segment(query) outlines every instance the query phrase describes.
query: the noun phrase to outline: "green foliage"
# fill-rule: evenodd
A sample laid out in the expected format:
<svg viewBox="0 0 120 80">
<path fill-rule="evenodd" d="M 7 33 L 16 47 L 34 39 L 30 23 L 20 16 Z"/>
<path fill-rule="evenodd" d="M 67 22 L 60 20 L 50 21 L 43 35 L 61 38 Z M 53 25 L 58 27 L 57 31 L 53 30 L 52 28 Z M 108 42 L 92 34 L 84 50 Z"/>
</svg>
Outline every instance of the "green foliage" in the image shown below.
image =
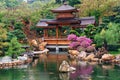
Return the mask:
<svg viewBox="0 0 120 80">
<path fill-rule="evenodd" d="M 0 26 L 0 55 L 4 54 L 3 53 L 3 48 L 7 46 L 9 44 L 6 42 L 7 36 L 7 31 Z"/>
<path fill-rule="evenodd" d="M 117 6 L 113 8 L 113 12 L 117 13 L 115 15 L 103 17 L 102 22 L 103 20 L 102 25 L 103 27 L 107 26 L 110 22 L 116 23 L 120 23 L 120 6 Z"/>
<path fill-rule="evenodd" d="M 18 29 L 22 30 L 22 29 L 24 25 L 22 24 L 23 23 L 18 21 L 18 22 L 13 21 L 14 29 Z"/>
<path fill-rule="evenodd" d="M 80 9 L 80 16 L 93 16 L 93 14 L 96 18 L 97 22 L 97 24 L 101 24 L 102 22 L 102 17 L 105 16 L 115 15 L 114 11 L 113 13 L 113 8 L 117 6 L 118 4 L 119 6 L 120 1 L 118 0 L 81 0 Z"/>
<path fill-rule="evenodd" d="M 49 2 L 44 2 L 44 4 L 42 0 L 38 0 L 30 4 L 25 3 L 21 1 L 20 0 L 19 4 L 16 4 L 18 0 L 2 0 L 3 3 L 0 2 L 0 7 L 1 5 L 5 7 L 4 8 L 0 8 L 1 12 L 0 10 L 0 25 L 1 25 L 5 28 L 7 29 L 8 33 L 7 32 L 8 36 L 7 34 L 8 38 L 8 42 L 9 41 L 14 37 L 17 37 L 18 40 L 24 39 L 25 37 L 25 35 L 22 30 L 22 29 L 26 26 L 22 23 L 27 20 L 29 21 L 30 29 L 31 30 L 36 30 L 38 32 L 41 30 L 37 28 L 36 29 L 36 25 L 38 21 L 42 18 L 43 20 L 43 18 L 47 18 L 49 19 L 54 18 L 54 14 L 53 13 L 52 14 L 50 10 L 55 8 L 59 5 L 58 4 L 54 4 L 56 3 L 52 0 L 47 1 Z M 12 26 L 14 27 L 14 30 L 12 31 L 9 30 L 9 27 Z M 9 8 L 5 5 L 8 4 Z M 4 2 L 4 6 L 3 4 Z"/>
<path fill-rule="evenodd" d="M 113 45 L 118 44 L 120 40 L 120 35 L 119 37 L 120 33 L 120 24 L 113 23 L 109 23 L 108 25 L 108 29 L 104 30 L 103 28 L 102 31 L 100 33 L 96 34 L 94 40 L 96 41 L 97 45 L 103 45 L 105 40 L 106 42 L 107 40 L 107 44 Z"/>
<path fill-rule="evenodd" d="M 75 34 L 76 36 L 80 36 L 80 34 L 75 30 L 70 30 L 70 34 Z"/>
<path fill-rule="evenodd" d="M 95 27 L 95 26 L 91 24 L 89 25 L 85 28 L 84 33 L 87 37 L 93 39 L 94 37 L 94 35 L 98 33 L 98 27 Z"/>
<path fill-rule="evenodd" d="M 120 24 L 110 23 L 108 25 L 108 29 L 105 34 L 107 42 L 109 43 L 107 44 L 117 44 L 120 40 Z"/>
<path fill-rule="evenodd" d="M 19 55 L 23 52 L 26 51 L 20 47 L 22 47 L 22 45 L 18 42 L 16 37 L 15 37 L 13 38 L 12 38 L 9 44 L 8 51 L 7 49 L 6 55 L 13 56 L 14 55 L 18 56 Z"/>
<path fill-rule="evenodd" d="M 81 3 L 79 2 L 82 0 L 56 0 L 54 1 L 58 4 L 64 4 L 62 3 L 67 2 L 69 5 L 74 6 Z"/>
<path fill-rule="evenodd" d="M 12 39 L 13 37 L 17 37 L 18 40 L 23 40 L 25 37 L 25 35 L 22 30 L 18 29 L 15 30 L 10 32 L 8 32 L 8 40 L 7 38 L 8 41 Z"/>
<path fill-rule="evenodd" d="M 73 6 L 79 4 L 80 4 L 80 0 L 68 0 L 69 4 L 69 5 Z"/>
<path fill-rule="evenodd" d="M 102 46 L 103 44 L 104 39 L 103 36 L 98 33 L 98 34 L 95 35 L 94 40 L 96 42 L 97 46 Z"/>
<path fill-rule="evenodd" d="M 5 8 L 13 8 L 17 6 L 18 6 L 19 3 L 18 0 L 1 0 L 0 5 L 1 6 Z"/>
</svg>

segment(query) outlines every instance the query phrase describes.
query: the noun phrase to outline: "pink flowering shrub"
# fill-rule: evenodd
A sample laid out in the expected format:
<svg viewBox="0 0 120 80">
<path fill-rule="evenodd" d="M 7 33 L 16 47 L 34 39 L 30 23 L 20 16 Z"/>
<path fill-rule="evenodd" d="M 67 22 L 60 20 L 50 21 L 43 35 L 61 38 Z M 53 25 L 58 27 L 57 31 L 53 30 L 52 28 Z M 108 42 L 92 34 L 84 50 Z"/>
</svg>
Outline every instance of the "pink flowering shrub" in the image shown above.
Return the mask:
<svg viewBox="0 0 120 80">
<path fill-rule="evenodd" d="M 95 47 L 91 46 L 88 46 L 86 49 L 87 52 L 94 52 L 95 51 Z"/>
<path fill-rule="evenodd" d="M 92 43 L 93 41 L 91 39 L 84 36 L 79 37 L 75 36 L 77 35 L 72 34 L 68 35 L 68 38 L 67 39 L 71 41 L 72 41 L 69 46 L 71 47 L 69 48 L 75 49 L 81 49 L 79 50 L 89 47 Z M 80 48 L 78 48 L 78 47 L 79 47 Z"/>
<path fill-rule="evenodd" d="M 69 44 L 69 47 L 73 49 L 75 49 L 79 46 L 80 46 L 79 42 L 71 42 L 73 43 Z"/>
<path fill-rule="evenodd" d="M 86 47 L 90 46 L 90 43 L 86 41 L 82 41 L 80 44 L 80 46 L 85 47 L 83 48 L 88 48 Z"/>
<path fill-rule="evenodd" d="M 71 41 L 76 41 L 77 37 L 75 34 L 71 34 L 69 35 L 68 35 L 67 39 Z"/>
<path fill-rule="evenodd" d="M 86 48 L 82 47 L 83 46 L 78 46 L 77 49 L 77 51 L 81 52 L 82 51 L 86 51 Z"/>
<path fill-rule="evenodd" d="M 90 43 L 88 44 L 92 44 L 92 40 L 91 39 L 84 36 L 80 36 L 82 37 L 77 37 L 77 39 L 76 40 L 81 43 L 82 42 L 84 41 Z"/>
</svg>

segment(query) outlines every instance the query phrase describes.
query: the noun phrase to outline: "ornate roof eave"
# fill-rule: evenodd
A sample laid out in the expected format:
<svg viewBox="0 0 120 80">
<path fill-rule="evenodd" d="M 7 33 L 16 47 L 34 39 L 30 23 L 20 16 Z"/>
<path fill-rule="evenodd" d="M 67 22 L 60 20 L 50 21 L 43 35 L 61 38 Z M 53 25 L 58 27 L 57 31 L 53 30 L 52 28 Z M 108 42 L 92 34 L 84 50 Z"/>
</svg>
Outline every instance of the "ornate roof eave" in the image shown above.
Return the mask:
<svg viewBox="0 0 120 80">
<path fill-rule="evenodd" d="M 50 27 L 53 28 L 57 26 L 55 25 L 50 25 L 45 22 L 50 20 L 52 19 L 43 19 L 39 21 L 36 26 L 38 28 L 46 28 Z"/>
<path fill-rule="evenodd" d="M 57 13 L 61 13 L 65 12 L 63 13 L 74 12 L 78 12 L 78 10 L 74 9 L 70 9 L 72 10 L 59 10 L 61 11 L 57 10 L 51 10 L 52 12 Z"/>
<path fill-rule="evenodd" d="M 72 19 L 74 20 L 70 19 L 72 20 L 54 20 L 48 21 L 45 23 L 50 24 L 57 24 L 55 25 L 59 24 L 57 25 L 64 24 L 80 24 L 80 20 Z"/>
<path fill-rule="evenodd" d="M 95 25 L 95 17 L 91 16 L 93 17 L 87 17 L 79 18 L 65 19 L 56 19 L 58 20 L 54 19 L 45 19 L 41 20 L 37 23 L 36 27 L 41 28 L 54 28 L 59 25 L 69 25 L 78 27 L 84 27 L 82 28 L 87 27 L 87 25 L 91 24 Z M 80 25 L 81 26 L 79 26 L 79 25 Z"/>
</svg>

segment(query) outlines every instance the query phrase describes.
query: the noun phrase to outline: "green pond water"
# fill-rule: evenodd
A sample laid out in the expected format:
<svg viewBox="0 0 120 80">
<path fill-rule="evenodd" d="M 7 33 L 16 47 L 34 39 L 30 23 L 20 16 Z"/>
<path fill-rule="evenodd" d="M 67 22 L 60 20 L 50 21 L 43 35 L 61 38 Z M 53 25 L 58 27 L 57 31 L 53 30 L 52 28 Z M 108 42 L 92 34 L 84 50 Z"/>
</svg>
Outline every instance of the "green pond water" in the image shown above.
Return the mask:
<svg viewBox="0 0 120 80">
<path fill-rule="evenodd" d="M 36 63 L 38 64 L 33 63 L 28 65 L 18 66 L 19 67 L 10 68 L 0 69 L 0 80 L 120 80 L 120 67 L 119 65 L 103 64 L 105 65 L 101 64 L 95 64 L 91 63 L 88 65 L 85 64 L 80 62 L 77 66 L 74 66 L 77 70 L 73 72 L 67 73 L 59 73 L 58 71 L 58 67 L 57 62 L 51 62 L 47 63 L 47 65 L 41 62 Z"/>
</svg>

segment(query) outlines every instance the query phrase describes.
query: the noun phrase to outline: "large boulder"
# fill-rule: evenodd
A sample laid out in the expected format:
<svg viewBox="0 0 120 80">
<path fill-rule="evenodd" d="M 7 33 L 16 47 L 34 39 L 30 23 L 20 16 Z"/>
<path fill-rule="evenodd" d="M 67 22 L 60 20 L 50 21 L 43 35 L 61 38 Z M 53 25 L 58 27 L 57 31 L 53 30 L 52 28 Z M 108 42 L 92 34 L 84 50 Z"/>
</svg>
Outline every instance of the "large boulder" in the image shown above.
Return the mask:
<svg viewBox="0 0 120 80">
<path fill-rule="evenodd" d="M 81 51 L 78 55 L 78 59 L 82 59 L 86 58 L 87 54 L 85 51 Z"/>
<path fill-rule="evenodd" d="M 116 60 L 120 60 L 120 55 L 116 55 Z"/>
<path fill-rule="evenodd" d="M 101 57 L 105 54 L 108 54 L 108 51 L 103 47 L 99 48 L 98 49 L 98 50 L 96 54 L 97 59 L 98 58 L 103 58 Z"/>
<path fill-rule="evenodd" d="M 92 53 L 88 55 L 85 59 L 86 60 L 91 60 L 95 57 L 94 53 Z"/>
<path fill-rule="evenodd" d="M 26 54 L 22 55 L 24 56 L 18 56 L 18 60 L 24 61 L 28 59 L 28 55 Z"/>
<path fill-rule="evenodd" d="M 44 50 L 46 45 L 47 45 L 47 42 L 41 42 L 39 45 L 39 50 Z"/>
<path fill-rule="evenodd" d="M 6 56 L 2 58 L 1 61 L 3 63 L 7 63 L 12 62 L 12 58 L 10 56 Z"/>
<path fill-rule="evenodd" d="M 61 64 L 59 68 L 59 71 L 62 72 L 68 72 L 76 70 L 76 68 L 72 67 L 71 68 L 67 61 L 64 60 Z"/>
<path fill-rule="evenodd" d="M 60 73 L 59 76 L 61 80 L 69 80 L 70 78 L 70 73 Z"/>
<path fill-rule="evenodd" d="M 116 58 L 114 57 L 116 56 L 109 54 L 104 54 L 101 59 L 104 61 L 110 61 Z"/>
<path fill-rule="evenodd" d="M 92 52 L 96 52 L 96 50 L 94 46 L 89 46 L 86 48 L 86 52 L 91 53 Z"/>
<path fill-rule="evenodd" d="M 68 50 L 69 54 L 74 55 L 78 55 L 79 53 L 79 51 L 75 50 L 69 50 L 69 52 Z"/>
<path fill-rule="evenodd" d="M 37 47 L 38 45 L 37 41 L 34 39 L 32 40 L 31 41 L 31 45 Z"/>
<path fill-rule="evenodd" d="M 113 63 L 112 65 L 102 65 L 102 68 L 106 70 L 109 70 L 114 68 L 114 67 Z"/>
</svg>

